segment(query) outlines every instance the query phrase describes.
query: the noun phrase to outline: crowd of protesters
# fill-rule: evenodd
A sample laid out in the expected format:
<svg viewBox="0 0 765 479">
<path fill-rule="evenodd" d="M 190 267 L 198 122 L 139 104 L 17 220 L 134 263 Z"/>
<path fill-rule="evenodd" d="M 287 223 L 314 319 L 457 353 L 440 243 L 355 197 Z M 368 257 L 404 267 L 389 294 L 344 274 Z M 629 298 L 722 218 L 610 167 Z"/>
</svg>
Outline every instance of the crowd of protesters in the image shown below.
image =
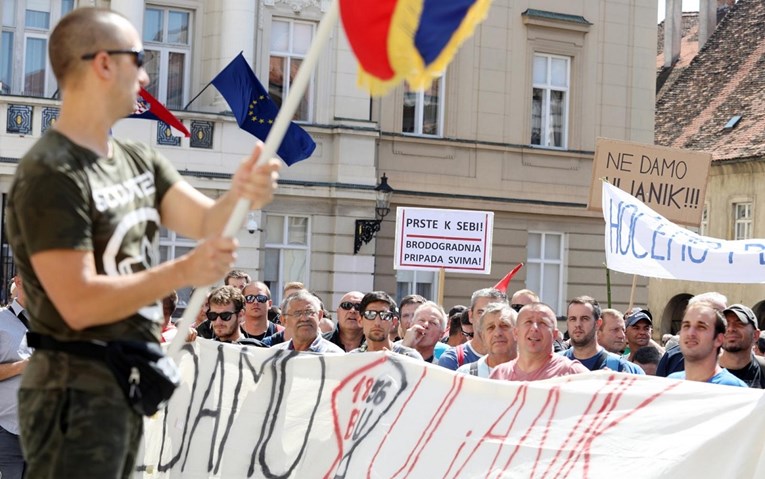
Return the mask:
<svg viewBox="0 0 765 479">
<path fill-rule="evenodd" d="M 408 295 L 396 301 L 384 291 L 344 293 L 334 311 L 334 320 L 320 297 L 294 282 L 285 285 L 280 306 L 273 305 L 271 291 L 265 283 L 251 280 L 245 272 L 234 270 L 227 275 L 223 285 L 212 290 L 193 327 L 200 337 L 220 341 L 319 353 L 361 353 L 387 350 L 462 373 L 481 377 L 511 380 L 535 380 L 602 369 L 631 374 L 644 374 L 709 382 L 719 384 L 765 388 L 765 336 L 759 331 L 757 318 L 751 308 L 740 304 L 728 305 L 724 295 L 714 292 L 697 295 L 690 300 L 682 318 L 679 334 L 654 338 L 653 317 L 648 309 L 635 308 L 626 312 L 602 308 L 596 299 L 584 295 L 570 300 L 565 311 L 557 311 L 542 302 L 535 292 L 523 288 L 510 295 L 495 288 L 478 289 L 466 301 L 467 305 L 456 305 L 448 309 L 420 295 Z M 566 321 L 566 331 L 563 335 L 557 326 Z"/>
</svg>

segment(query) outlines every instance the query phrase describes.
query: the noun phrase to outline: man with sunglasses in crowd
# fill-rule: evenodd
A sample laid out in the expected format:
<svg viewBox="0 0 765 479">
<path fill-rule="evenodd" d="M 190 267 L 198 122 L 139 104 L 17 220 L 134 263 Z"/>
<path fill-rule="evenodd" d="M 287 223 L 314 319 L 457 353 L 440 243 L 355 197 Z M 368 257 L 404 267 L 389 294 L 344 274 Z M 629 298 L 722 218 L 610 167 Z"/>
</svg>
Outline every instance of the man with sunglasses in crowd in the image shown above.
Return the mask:
<svg viewBox="0 0 765 479">
<path fill-rule="evenodd" d="M 360 303 L 365 294 L 357 291 L 352 291 L 345 294 L 341 299 L 336 311 L 337 321 L 333 330 L 323 334 L 324 339 L 328 340 L 342 349 L 346 352 L 349 352 L 360 347 L 364 341 L 364 333 L 360 319 Z"/>
<path fill-rule="evenodd" d="M 387 351 L 422 360 L 422 356 L 414 349 L 392 342 L 389 336 L 390 331 L 393 327 L 394 319 L 396 312 L 396 303 L 385 291 L 375 291 L 365 294 L 360 302 L 360 313 L 358 322 L 363 331 L 366 341 L 359 347 L 349 352 L 353 353 Z"/>
<path fill-rule="evenodd" d="M 273 349 L 282 349 L 294 351 L 321 353 L 346 353 L 341 348 L 323 338 L 320 333 L 319 326 L 320 321 L 323 316 L 323 308 L 319 298 L 307 290 L 301 290 L 284 299 L 281 305 L 282 317 L 293 337 L 288 341 L 272 346 Z"/>
<path fill-rule="evenodd" d="M 244 317 L 241 325 L 242 333 L 245 337 L 255 339 L 259 341 L 280 331 L 284 330 L 283 326 L 276 324 L 268 320 L 268 312 L 272 305 L 270 288 L 262 282 L 258 281 L 254 281 L 246 285 L 242 291 L 245 302 Z"/>
<path fill-rule="evenodd" d="M 113 124 L 133 112 L 140 89 L 149 84 L 140 34 L 123 15 L 105 9 L 77 8 L 62 18 L 50 34 L 48 57 L 61 92 L 62 103 L 57 121 L 19 162 L 7 199 L 6 232 L 27 292 L 30 331 L 37 334 L 38 345 L 23 376 L 19 396 L 20 436 L 28 464 L 27 477 L 76 477 L 101 478 L 132 477 L 145 419 L 129 405 L 118 382 L 127 380 L 114 375 L 105 362 L 81 354 L 86 341 L 142 341 L 147 349 L 158 343 L 162 322 L 160 299 L 175 289 L 214 283 L 233 267 L 237 242 L 221 233 L 239 198 L 248 199 L 255 210 L 271 202 L 279 163 L 274 160 L 257 167 L 260 146 L 234 171 L 230 189 L 214 200 L 193 188 L 159 152 L 146 145 L 111 137 Z M 200 242 L 189 253 L 160 264 L 159 244 L 160 226 Z"/>
<path fill-rule="evenodd" d="M 245 299 L 239 289 L 233 286 L 221 286 L 211 292 L 208 301 L 209 307 L 206 316 L 212 327 L 214 335 L 214 340 L 221 342 L 243 345 L 247 345 L 259 347 L 265 347 L 259 340 L 245 337 L 241 331 L 240 324 L 244 311 Z"/>
</svg>

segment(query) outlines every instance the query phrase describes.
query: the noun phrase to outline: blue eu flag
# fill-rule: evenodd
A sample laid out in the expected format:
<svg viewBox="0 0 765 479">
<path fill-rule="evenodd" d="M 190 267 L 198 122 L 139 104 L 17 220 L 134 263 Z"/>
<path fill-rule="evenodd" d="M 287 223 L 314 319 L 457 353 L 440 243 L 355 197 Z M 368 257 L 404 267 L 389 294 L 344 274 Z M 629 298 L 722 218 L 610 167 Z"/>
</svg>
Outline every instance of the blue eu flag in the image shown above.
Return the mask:
<svg viewBox="0 0 765 479">
<path fill-rule="evenodd" d="M 218 90 L 230 106 L 240 128 L 265 141 L 277 115 L 278 108 L 256 77 L 246 60 L 240 52 L 211 82 Z M 296 163 L 309 157 L 315 149 L 315 143 L 308 133 L 295 123 L 290 124 L 280 146 L 277 150 L 277 154 L 289 165 Z"/>
</svg>

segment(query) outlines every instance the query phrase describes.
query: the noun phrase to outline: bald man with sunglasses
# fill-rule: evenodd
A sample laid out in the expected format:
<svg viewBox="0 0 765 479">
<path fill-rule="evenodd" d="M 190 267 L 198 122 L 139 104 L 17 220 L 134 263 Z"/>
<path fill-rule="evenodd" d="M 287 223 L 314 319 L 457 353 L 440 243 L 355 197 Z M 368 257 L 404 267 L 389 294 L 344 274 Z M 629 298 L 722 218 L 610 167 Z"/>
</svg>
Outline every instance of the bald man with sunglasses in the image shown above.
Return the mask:
<svg viewBox="0 0 765 479">
<path fill-rule="evenodd" d="M 27 292 L 30 331 L 37 335 L 37 346 L 21 381 L 19 408 L 22 445 L 28 462 L 27 477 L 98 478 L 132 477 L 143 428 L 143 414 L 154 408 L 137 406 L 128 378 L 120 371 L 114 372 L 92 351 L 104 342 L 134 341 L 145 351 L 157 350 L 163 319 L 160 299 L 176 289 L 213 284 L 233 267 L 237 240 L 222 236 L 223 228 L 239 199 L 247 199 L 255 210 L 271 202 L 280 163 L 275 159 L 258 166 L 259 146 L 233 172 L 231 184 L 216 200 L 204 195 L 183 179 L 169 160 L 149 145 L 112 137 L 113 124 L 133 112 L 140 89 L 149 83 L 140 35 L 125 17 L 108 9 L 76 8 L 60 20 L 49 36 L 48 57 L 63 99 L 57 121 L 20 160 L 6 200 L 6 233 Z M 161 226 L 199 242 L 186 254 L 162 263 L 159 246 Z"/>
<path fill-rule="evenodd" d="M 341 299 L 336 312 L 337 316 L 337 321 L 333 330 L 323 334 L 324 339 L 328 340 L 345 351 L 349 352 L 359 347 L 363 344 L 365 339 L 364 334 L 360 321 L 360 303 L 365 294 L 358 291 L 352 291 L 345 294 Z"/>
<path fill-rule="evenodd" d="M 266 338 L 286 329 L 282 326 L 276 324 L 268 319 L 268 312 L 272 305 L 271 295 L 271 291 L 265 283 L 259 281 L 255 281 L 246 285 L 242 291 L 244 297 L 245 303 L 243 318 L 241 325 L 242 333 L 245 337 L 254 339 L 261 341 Z M 290 339 L 288 336 L 284 339 Z"/>
</svg>

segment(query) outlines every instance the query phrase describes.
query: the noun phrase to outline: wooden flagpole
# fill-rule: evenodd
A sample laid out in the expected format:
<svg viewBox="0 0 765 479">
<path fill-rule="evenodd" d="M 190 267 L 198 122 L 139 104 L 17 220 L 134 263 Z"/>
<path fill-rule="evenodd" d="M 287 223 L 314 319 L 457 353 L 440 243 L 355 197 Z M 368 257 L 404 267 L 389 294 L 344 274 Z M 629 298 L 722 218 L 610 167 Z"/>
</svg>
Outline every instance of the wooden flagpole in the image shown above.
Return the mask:
<svg viewBox="0 0 765 479">
<path fill-rule="evenodd" d="M 439 305 L 443 306 L 444 295 L 445 283 L 445 268 L 440 268 L 439 272 L 438 281 L 437 302 Z"/>
<path fill-rule="evenodd" d="M 631 311 L 633 307 L 634 303 L 634 297 L 636 288 L 637 276 L 638 275 L 633 275 L 632 287 L 631 288 L 629 303 L 629 308 L 628 306 L 627 312 Z"/>
</svg>

